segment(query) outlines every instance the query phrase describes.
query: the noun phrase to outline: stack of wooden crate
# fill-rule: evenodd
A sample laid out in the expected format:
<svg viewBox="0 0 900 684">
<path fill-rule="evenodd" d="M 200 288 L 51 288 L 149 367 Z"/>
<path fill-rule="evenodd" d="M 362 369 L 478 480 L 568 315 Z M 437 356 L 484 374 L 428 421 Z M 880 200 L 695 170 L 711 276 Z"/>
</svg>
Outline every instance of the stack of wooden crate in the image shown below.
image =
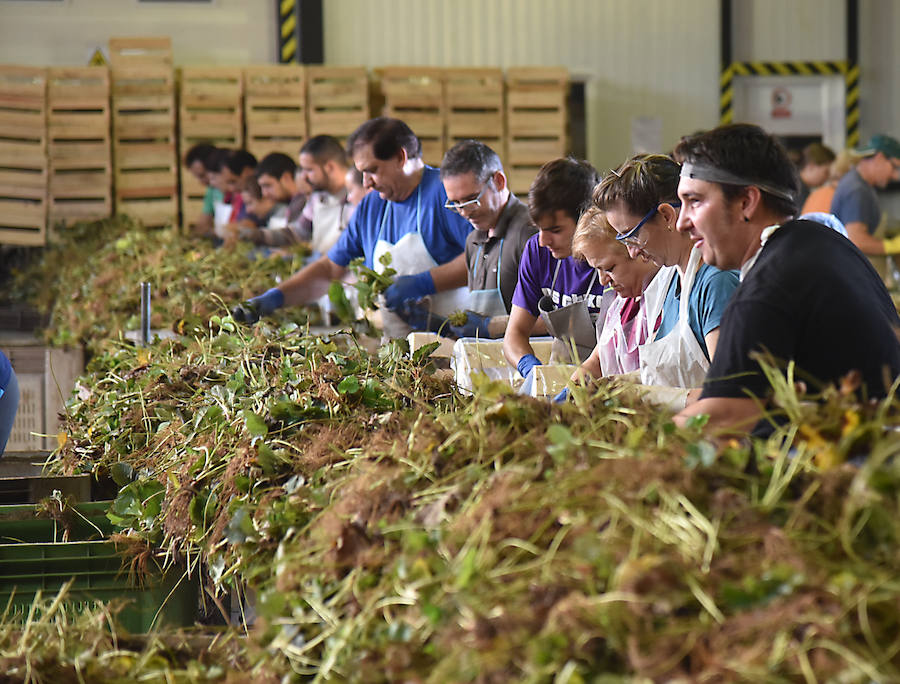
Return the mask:
<svg viewBox="0 0 900 684">
<path fill-rule="evenodd" d="M 462 139 L 471 138 L 477 139 L 491 147 L 502 159 L 506 159 L 506 142 L 504 132 L 504 83 L 503 72 L 498 68 L 452 68 L 446 70 L 446 104 L 447 144 L 448 148 Z"/>
<path fill-rule="evenodd" d="M 542 163 L 564 155 L 567 147 L 566 131 L 567 117 L 568 73 L 565 68 L 536 68 L 511 68 L 507 70 L 507 101 L 506 105 L 508 148 L 506 168 L 512 190 L 517 194 L 525 195 Z"/>
<path fill-rule="evenodd" d="M 439 68 L 417 67 L 386 67 L 380 70 L 381 90 L 385 98 L 384 115 L 400 119 L 406 122 L 422 143 L 422 156 L 426 163 L 439 166 L 446 148 L 446 135 L 445 126 L 446 102 L 444 94 L 445 70 Z"/>
<path fill-rule="evenodd" d="M 180 70 L 179 89 L 179 141 L 181 158 L 193 145 L 203 142 L 234 149 L 243 147 L 243 74 L 241 68 L 227 67 L 185 67 Z M 181 209 L 185 226 L 200 214 L 206 189 L 187 169 L 180 165 Z"/>
<path fill-rule="evenodd" d="M 49 210 L 50 226 L 57 226 L 68 222 L 109 217 L 112 212 L 112 169 L 110 135 L 110 81 L 108 68 L 103 66 L 49 68 L 48 76 L 48 110 Z"/>
<path fill-rule="evenodd" d="M 114 183 L 117 212 L 133 216 L 148 226 L 158 227 L 176 222 L 178 213 L 178 161 L 176 143 L 175 83 L 172 62 L 171 40 L 166 37 L 111 38 L 109 42 L 112 82 Z"/>
<path fill-rule="evenodd" d="M 307 70 L 308 90 L 309 136 L 330 135 L 345 143 L 347 138 L 355 129 L 369 118 L 369 80 L 365 67 L 334 67 L 312 66 Z"/>
<path fill-rule="evenodd" d="M 295 159 L 301 146 L 307 135 L 306 108 L 306 71 L 302 65 L 284 64 L 278 65 L 246 67 L 244 71 L 246 135 L 247 141 L 246 148 L 259 159 L 272 152 L 281 152 Z"/>
<path fill-rule="evenodd" d="M 46 241 L 47 201 L 46 110 L 47 68 L 16 66 L 0 66 L 0 244 L 41 245 Z"/>
</svg>

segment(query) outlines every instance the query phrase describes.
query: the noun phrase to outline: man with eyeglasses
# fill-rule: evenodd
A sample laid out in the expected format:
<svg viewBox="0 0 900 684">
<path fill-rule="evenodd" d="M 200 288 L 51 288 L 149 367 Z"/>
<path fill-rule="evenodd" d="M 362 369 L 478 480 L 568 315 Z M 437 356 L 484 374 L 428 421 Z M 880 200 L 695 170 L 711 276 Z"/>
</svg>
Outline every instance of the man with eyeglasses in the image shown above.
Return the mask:
<svg viewBox="0 0 900 684">
<path fill-rule="evenodd" d="M 885 240 L 875 236 L 884 219 L 878 201 L 875 188 L 884 189 L 891 180 L 900 180 L 900 142 L 888 135 L 874 135 L 864 148 L 855 152 L 863 158 L 848 172 L 839 181 L 832 200 L 831 212 L 843 222 L 849 238 L 866 255 L 891 255 L 900 253 L 900 236 Z"/>
<path fill-rule="evenodd" d="M 468 272 L 469 301 L 466 307 L 467 320 L 464 325 L 447 326 L 454 337 L 498 338 L 504 334 L 518 278 L 518 269 L 526 241 L 538 230 L 531 222 L 527 207 L 509 189 L 499 156 L 490 147 L 476 140 L 463 140 L 454 145 L 445 155 L 441 168 L 441 179 L 448 198 L 445 207 L 461 215 L 475 228 L 466 239 L 466 260 Z"/>
<path fill-rule="evenodd" d="M 348 138 L 347 149 L 356 167 L 363 175 L 363 186 L 370 191 L 363 199 L 336 243 L 327 253 L 279 285 L 235 308 L 232 312 L 236 320 L 251 322 L 280 308 L 314 301 L 326 292 L 331 282 L 343 278 L 352 259 L 363 257 L 367 267 L 383 272 L 386 254 L 397 275 L 392 285 L 385 291 L 382 321 L 386 337 L 405 337 L 413 327 L 397 314 L 406 314 L 410 304 L 428 296 L 423 309 L 439 316 L 446 316 L 463 307 L 467 294 L 466 285 L 465 241 L 473 227 L 463 217 L 444 207 L 447 196 L 440 181 L 438 169 L 426 165 L 422 159 L 420 141 L 405 123 L 397 119 L 380 117 L 365 122 Z"/>
</svg>

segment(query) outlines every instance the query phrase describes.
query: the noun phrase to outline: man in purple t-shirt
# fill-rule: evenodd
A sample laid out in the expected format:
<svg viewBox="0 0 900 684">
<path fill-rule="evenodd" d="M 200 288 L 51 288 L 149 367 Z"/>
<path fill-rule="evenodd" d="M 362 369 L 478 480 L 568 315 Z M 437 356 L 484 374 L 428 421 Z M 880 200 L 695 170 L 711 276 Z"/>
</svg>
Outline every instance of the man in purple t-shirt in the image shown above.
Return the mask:
<svg viewBox="0 0 900 684">
<path fill-rule="evenodd" d="M 551 299 L 556 309 L 585 299 L 591 314 L 597 313 L 604 288 L 593 269 L 585 262 L 574 260 L 571 254 L 572 238 L 580 215 L 590 202 L 592 191 L 599 179 L 596 171 L 588 162 L 562 158 L 547 163 L 540 169 L 529 191 L 529 210 L 532 221 L 540 230 L 526 244 L 520 264 L 518 283 L 512 299 L 512 309 L 503 343 L 504 356 L 526 378 L 534 367 L 541 364 L 530 344 L 531 334 L 545 334 L 546 329 L 539 315 L 538 303 L 545 295 Z"/>
</svg>

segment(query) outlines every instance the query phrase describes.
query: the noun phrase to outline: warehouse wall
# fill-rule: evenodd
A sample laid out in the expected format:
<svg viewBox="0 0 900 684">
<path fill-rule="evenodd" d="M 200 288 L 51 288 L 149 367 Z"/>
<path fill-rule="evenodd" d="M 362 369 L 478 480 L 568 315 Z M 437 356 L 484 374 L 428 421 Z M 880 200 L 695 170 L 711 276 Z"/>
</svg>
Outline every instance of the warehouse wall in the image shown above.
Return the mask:
<svg viewBox="0 0 900 684">
<path fill-rule="evenodd" d="M 84 65 L 98 46 L 105 49 L 110 36 L 167 35 L 172 37 L 174 58 L 177 64 L 231 64 L 266 63 L 275 60 L 275 12 L 272 0 L 213 0 L 209 3 L 143 2 L 136 0 L 0 0 L 0 62 L 39 65 Z"/>
<path fill-rule="evenodd" d="M 325 5 L 325 33 L 326 61 L 338 64 L 366 64 L 372 67 L 390 64 L 411 64 L 453 66 L 484 65 L 565 65 L 576 79 L 586 82 L 588 157 L 601 168 L 617 164 L 632 151 L 632 122 L 636 116 L 648 140 L 658 139 L 663 147 L 672 146 L 683 133 L 716 124 L 718 108 L 718 65 L 719 0 L 672 2 L 653 0 L 558 0 L 552 4 L 542 0 L 455 0 L 449 3 L 432 0 L 329 0 Z"/>
</svg>

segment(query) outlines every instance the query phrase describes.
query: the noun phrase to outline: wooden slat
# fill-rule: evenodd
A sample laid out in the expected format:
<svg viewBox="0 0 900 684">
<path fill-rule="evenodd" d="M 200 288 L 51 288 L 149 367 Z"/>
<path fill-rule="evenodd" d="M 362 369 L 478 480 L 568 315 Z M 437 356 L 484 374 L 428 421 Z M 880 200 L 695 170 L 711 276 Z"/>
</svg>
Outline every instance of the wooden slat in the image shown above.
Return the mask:
<svg viewBox="0 0 900 684">
<path fill-rule="evenodd" d="M 174 140 L 166 142 L 140 143 L 119 143 L 115 149 L 115 167 L 121 169 L 134 168 L 149 168 L 163 166 L 177 167 L 175 144 Z"/>
<path fill-rule="evenodd" d="M 287 64 L 283 65 L 251 66 L 244 68 L 244 90 L 247 97 L 260 96 L 267 97 L 294 98 L 305 105 L 306 99 L 306 70 L 302 65 Z"/>
<path fill-rule="evenodd" d="M 380 70 L 381 78 L 381 90 L 385 97 L 386 107 L 405 107 L 421 109 L 443 109 L 445 105 L 444 94 L 444 71 L 438 68 L 412 67 L 386 67 Z"/>
<path fill-rule="evenodd" d="M 24 141 L 0 140 L 0 166 L 14 165 L 18 168 L 24 168 L 43 169 L 47 166 L 44 140 L 35 141 Z M 0 130 L 0 138 L 4 131 Z"/>
<path fill-rule="evenodd" d="M 36 100 L 45 100 L 47 83 L 47 67 L 35 67 L 16 65 L 0 65 L 0 101 L 13 101 L 20 100 L 24 102 L 32 102 Z"/>
<path fill-rule="evenodd" d="M 117 196 L 145 197 L 150 196 L 162 196 L 174 193 L 177 186 L 177 171 L 172 169 L 158 171 L 154 170 L 128 171 L 118 171 L 115 175 L 115 188 Z M 132 191 L 141 191 L 139 194 Z"/>
<path fill-rule="evenodd" d="M 49 184 L 49 196 L 53 198 L 74 198 L 98 194 L 102 196 L 108 194 L 111 187 L 111 169 L 107 167 L 96 169 L 81 169 L 59 173 L 51 173 Z"/>
<path fill-rule="evenodd" d="M 464 137 L 479 138 L 483 136 L 489 137 L 502 135 L 504 124 L 502 109 L 493 112 L 475 111 L 459 111 L 447 113 L 447 135 L 453 137 Z"/>
<path fill-rule="evenodd" d="M 171 38 L 164 36 L 155 36 L 153 37 L 110 37 L 108 45 L 110 62 L 113 67 L 128 66 L 138 66 L 162 64 L 172 66 L 172 53 Z"/>
<path fill-rule="evenodd" d="M 369 91 L 369 84 L 367 72 L 365 67 L 332 67 L 310 66 L 307 73 L 308 87 L 308 102 L 310 109 L 353 108 L 368 111 Z"/>
<path fill-rule="evenodd" d="M 532 136 L 536 137 L 549 136 L 564 136 L 567 122 L 565 112 L 561 110 L 545 112 L 530 112 L 524 113 L 509 111 L 507 115 L 507 129 L 510 137 Z"/>
<path fill-rule="evenodd" d="M 78 140 L 52 140 L 48 145 L 48 155 L 51 168 L 79 168 L 98 163 L 108 163 L 111 156 L 111 146 L 108 138 L 103 140 L 90 141 Z"/>
<path fill-rule="evenodd" d="M 109 69 L 104 66 L 88 66 L 84 67 L 51 67 L 48 71 L 48 81 L 47 92 L 48 104 L 53 108 L 81 108 L 92 105 L 97 106 L 102 105 L 108 108 L 110 92 L 110 80 Z"/>
<path fill-rule="evenodd" d="M 309 119 L 309 136 L 324 134 L 331 135 L 335 137 L 344 137 L 349 135 L 369 118 L 367 110 L 363 112 L 335 110 L 322 110 L 318 111 L 310 110 Z"/>
<path fill-rule="evenodd" d="M 169 225 L 176 221 L 177 209 L 177 197 L 172 197 L 147 200 L 117 200 L 116 205 L 116 212 L 129 215 L 141 221 L 147 226 L 154 227 Z"/>
<path fill-rule="evenodd" d="M 503 101 L 504 82 L 502 70 L 496 68 L 452 68 L 446 70 L 445 78 L 446 82 L 445 90 L 447 106 L 451 110 L 455 108 L 470 108 L 503 109 Z"/>
<path fill-rule="evenodd" d="M 563 88 L 567 86 L 569 78 L 568 70 L 564 67 L 511 67 L 506 70 L 506 77 L 507 87 L 511 89 L 526 89 L 530 88 L 541 89 Z"/>
<path fill-rule="evenodd" d="M 112 201 L 111 196 L 108 192 L 106 197 L 99 199 L 86 197 L 72 198 L 51 198 L 48 210 L 51 225 L 62 220 L 93 220 L 110 217 L 112 213 Z"/>
<path fill-rule="evenodd" d="M 508 150 L 506 162 L 510 165 L 535 165 L 539 166 L 548 161 L 566 155 L 566 142 L 564 137 L 545 139 L 517 139 L 509 138 L 508 143 Z"/>
<path fill-rule="evenodd" d="M 49 141 L 69 139 L 108 139 L 110 134 L 110 124 L 108 111 L 102 112 L 85 112 L 58 114 L 51 114 L 47 126 L 47 133 Z"/>
<path fill-rule="evenodd" d="M 48 175 L 46 170 L 14 169 L 7 167 L 0 167 L 0 191 L 8 195 L 11 191 L 15 197 L 22 196 L 18 192 L 28 192 L 27 197 L 35 197 L 35 191 L 46 191 Z"/>
</svg>

